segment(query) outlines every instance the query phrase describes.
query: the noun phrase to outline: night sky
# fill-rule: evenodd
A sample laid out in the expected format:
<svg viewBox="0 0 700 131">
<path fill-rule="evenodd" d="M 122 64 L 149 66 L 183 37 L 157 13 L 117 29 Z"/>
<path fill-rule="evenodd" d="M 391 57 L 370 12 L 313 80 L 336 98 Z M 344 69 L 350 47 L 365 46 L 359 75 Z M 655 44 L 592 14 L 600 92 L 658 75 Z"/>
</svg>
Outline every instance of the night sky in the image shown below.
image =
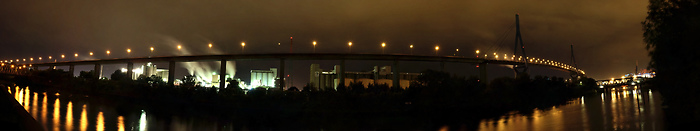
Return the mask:
<svg viewBox="0 0 700 131">
<path fill-rule="evenodd" d="M 490 53 L 496 51 L 512 55 L 515 30 L 511 27 L 515 23 L 514 14 L 519 13 L 523 38 L 528 56 L 548 59 L 569 63 L 570 59 L 570 45 L 574 44 L 578 67 L 586 71 L 588 76 L 598 79 L 607 79 L 620 76 L 634 71 L 635 61 L 639 61 L 640 68 L 646 68 L 649 58 L 643 42 L 641 23 L 646 16 L 647 1 L 633 0 L 605 0 L 583 1 L 539 0 L 507 1 L 503 0 L 334 0 L 232 0 L 202 1 L 197 0 L 133 1 L 98 1 L 64 0 L 60 1 L 0 1 L 0 59 L 20 59 L 52 56 L 56 58 L 63 54 L 70 58 L 75 53 L 80 53 L 80 59 L 106 58 L 105 51 L 112 50 L 111 58 L 127 57 L 126 48 L 132 48 L 131 57 L 182 55 L 225 54 L 241 53 L 240 42 L 246 42 L 245 53 L 289 53 L 289 36 L 294 37 L 293 52 L 312 53 L 311 41 L 318 41 L 316 52 L 325 53 L 348 52 L 347 43 L 353 41 L 352 53 L 382 53 L 380 43 L 387 42 L 386 53 L 399 54 L 409 54 L 409 44 L 415 44 L 414 55 L 434 55 L 434 46 L 440 45 L 439 55 L 452 55 L 455 49 L 460 48 L 460 55 L 473 56 L 476 49 Z M 237 62 L 237 71 L 249 72 L 247 68 L 266 69 L 279 63 L 271 61 L 254 62 Z M 293 65 L 300 74 L 305 74 L 299 82 L 308 81 L 308 62 Z M 178 52 L 176 46 L 181 43 L 188 52 Z M 216 51 L 208 49 L 207 43 L 213 43 Z M 86 57 L 90 50 L 96 54 L 93 58 Z M 324 64 L 325 71 L 331 69 L 332 64 Z M 150 45 L 157 51 L 149 55 Z M 354 70 L 364 69 L 371 70 L 367 65 Z M 333 63 L 328 61 L 313 62 L 320 63 Z M 168 67 L 165 63 L 158 67 Z M 113 73 L 106 68 L 105 73 Z M 459 68 L 458 64 L 451 67 Z"/>
</svg>

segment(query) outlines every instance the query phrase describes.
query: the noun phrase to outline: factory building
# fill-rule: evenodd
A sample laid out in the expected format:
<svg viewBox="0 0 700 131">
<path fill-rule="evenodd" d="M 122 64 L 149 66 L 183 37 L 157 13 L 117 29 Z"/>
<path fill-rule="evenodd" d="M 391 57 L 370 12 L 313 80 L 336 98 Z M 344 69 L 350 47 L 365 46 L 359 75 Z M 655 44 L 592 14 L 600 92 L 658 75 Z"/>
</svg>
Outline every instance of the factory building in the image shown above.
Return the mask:
<svg viewBox="0 0 700 131">
<path fill-rule="evenodd" d="M 394 74 L 391 70 L 391 66 L 381 66 L 383 67 L 374 66 L 374 68 L 372 71 L 364 72 L 351 72 L 347 71 L 344 73 L 345 81 L 344 85 L 347 87 L 352 83 L 357 82 L 361 82 L 366 88 L 371 84 L 379 85 L 384 84 L 388 85 L 389 87 L 393 87 L 393 81 L 392 79 Z M 310 69 L 310 82 L 312 87 L 323 90 L 326 89 L 335 89 L 339 85 L 338 80 L 338 72 L 341 65 L 335 65 L 333 70 L 326 72 L 321 69 L 319 64 L 311 64 Z M 410 82 L 415 80 L 421 73 L 398 73 L 400 82 L 400 87 L 404 88 L 408 88 Z"/>
</svg>

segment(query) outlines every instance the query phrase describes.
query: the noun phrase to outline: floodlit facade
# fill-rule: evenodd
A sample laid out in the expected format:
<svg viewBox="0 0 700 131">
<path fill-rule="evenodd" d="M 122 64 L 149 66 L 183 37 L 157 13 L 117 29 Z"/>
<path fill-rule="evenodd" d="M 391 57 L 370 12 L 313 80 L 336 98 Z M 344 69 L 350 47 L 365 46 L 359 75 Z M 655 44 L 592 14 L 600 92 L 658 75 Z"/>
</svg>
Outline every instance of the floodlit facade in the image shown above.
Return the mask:
<svg viewBox="0 0 700 131">
<path fill-rule="evenodd" d="M 372 71 L 364 72 L 345 72 L 345 82 L 344 84 L 346 87 L 355 82 L 361 82 L 366 88 L 371 84 L 378 85 L 385 84 L 392 88 L 393 84 L 393 77 L 394 73 L 391 70 L 391 66 L 381 66 L 383 67 L 374 66 L 374 68 Z M 335 89 L 339 85 L 338 80 L 338 72 L 341 65 L 335 65 L 333 70 L 325 72 L 320 68 L 319 64 L 311 64 L 310 69 L 310 82 L 313 87 L 321 90 L 326 89 Z M 399 83 L 401 88 L 408 88 L 410 82 L 415 80 L 421 73 L 398 73 L 400 82 Z"/>
<path fill-rule="evenodd" d="M 132 76 L 129 76 L 133 79 L 131 80 L 136 80 L 138 77 L 142 75 L 147 76 L 155 76 L 160 77 L 164 80 L 162 81 L 166 81 L 168 80 L 169 70 L 167 69 L 158 69 L 156 65 L 149 62 L 143 65 L 139 68 L 136 68 L 132 70 L 133 72 Z M 121 69 L 122 73 L 126 73 L 127 72 L 127 68 L 123 68 Z"/>
<path fill-rule="evenodd" d="M 277 68 L 270 68 L 270 70 L 251 70 L 250 85 L 246 87 L 249 88 L 253 88 L 262 86 L 271 87 L 275 87 L 275 81 L 277 78 Z"/>
</svg>

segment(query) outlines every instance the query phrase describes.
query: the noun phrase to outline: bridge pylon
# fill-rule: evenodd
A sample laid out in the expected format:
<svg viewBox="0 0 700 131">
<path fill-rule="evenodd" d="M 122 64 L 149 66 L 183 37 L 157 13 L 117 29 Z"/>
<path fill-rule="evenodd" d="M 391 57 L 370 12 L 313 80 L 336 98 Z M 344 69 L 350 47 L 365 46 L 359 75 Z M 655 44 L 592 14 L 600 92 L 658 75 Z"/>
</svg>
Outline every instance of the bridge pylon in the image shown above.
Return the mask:
<svg viewBox="0 0 700 131">
<path fill-rule="evenodd" d="M 518 48 L 520 48 L 522 52 L 522 57 L 525 59 L 522 59 L 522 60 L 524 64 L 512 65 L 517 77 L 517 74 L 523 73 L 527 73 L 528 67 L 528 58 L 525 51 L 525 46 L 524 46 L 520 30 L 519 21 L 519 14 L 517 14 L 515 15 L 516 21 L 515 25 L 516 27 L 515 46 L 513 55 L 517 54 Z"/>
<path fill-rule="evenodd" d="M 574 67 L 574 68 L 578 69 L 575 59 L 574 52 L 573 44 L 571 44 L 571 63 Z M 574 79 L 578 79 L 584 74 L 582 74 L 578 71 L 571 71 L 570 74 L 571 78 Z"/>
</svg>

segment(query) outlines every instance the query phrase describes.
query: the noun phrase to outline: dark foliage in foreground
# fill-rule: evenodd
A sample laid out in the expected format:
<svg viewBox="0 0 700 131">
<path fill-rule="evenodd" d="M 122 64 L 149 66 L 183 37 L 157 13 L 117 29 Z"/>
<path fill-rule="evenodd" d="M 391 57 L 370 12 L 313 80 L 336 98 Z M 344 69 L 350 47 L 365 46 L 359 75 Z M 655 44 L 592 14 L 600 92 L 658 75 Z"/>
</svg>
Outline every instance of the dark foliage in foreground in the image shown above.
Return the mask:
<svg viewBox="0 0 700 131">
<path fill-rule="evenodd" d="M 700 92 L 700 88 L 696 87 L 700 84 L 700 65 L 700 43 L 700 39 L 697 38 L 700 36 L 700 1 L 696 0 L 650 0 L 648 15 L 642 24 L 644 32 L 644 40 L 651 56 L 650 67 L 656 70 L 655 85 L 664 97 L 664 105 L 669 108 L 664 108 L 669 129 L 688 129 L 696 123 L 700 122 L 700 98 L 698 95 Z"/>
</svg>

